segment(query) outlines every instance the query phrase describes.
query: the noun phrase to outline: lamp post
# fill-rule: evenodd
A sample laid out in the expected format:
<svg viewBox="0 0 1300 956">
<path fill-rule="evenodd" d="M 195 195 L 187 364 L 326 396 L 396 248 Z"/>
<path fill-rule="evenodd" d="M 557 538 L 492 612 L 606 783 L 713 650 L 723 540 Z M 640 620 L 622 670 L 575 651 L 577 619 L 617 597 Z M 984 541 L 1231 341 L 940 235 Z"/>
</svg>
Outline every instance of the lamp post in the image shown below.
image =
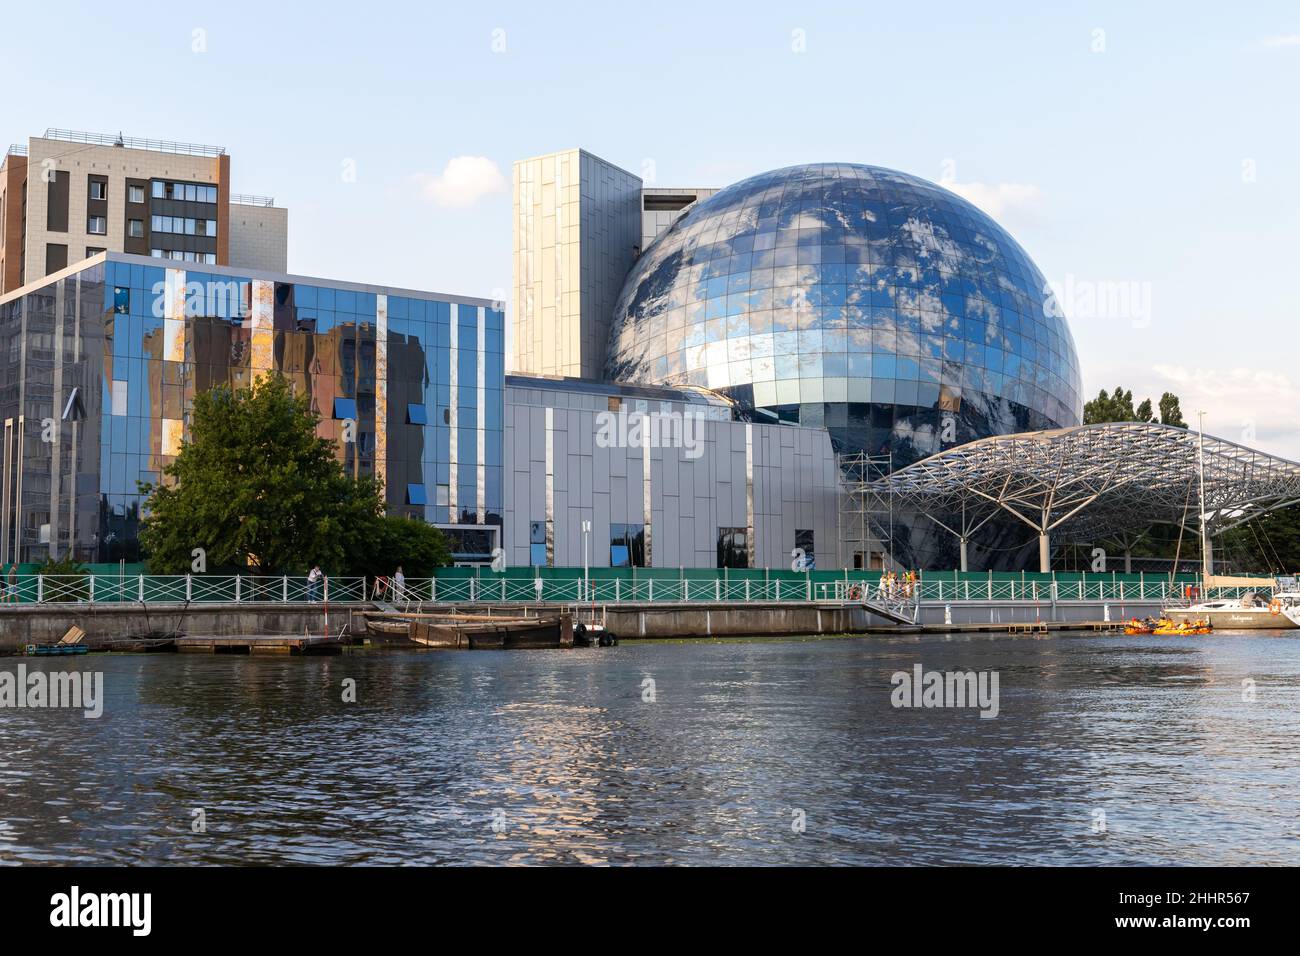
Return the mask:
<svg viewBox="0 0 1300 956">
<path fill-rule="evenodd" d="M 589 537 L 591 529 L 591 520 L 584 519 L 582 522 L 584 563 L 583 588 L 583 599 L 586 600 L 590 593 L 589 574 Z"/>
</svg>

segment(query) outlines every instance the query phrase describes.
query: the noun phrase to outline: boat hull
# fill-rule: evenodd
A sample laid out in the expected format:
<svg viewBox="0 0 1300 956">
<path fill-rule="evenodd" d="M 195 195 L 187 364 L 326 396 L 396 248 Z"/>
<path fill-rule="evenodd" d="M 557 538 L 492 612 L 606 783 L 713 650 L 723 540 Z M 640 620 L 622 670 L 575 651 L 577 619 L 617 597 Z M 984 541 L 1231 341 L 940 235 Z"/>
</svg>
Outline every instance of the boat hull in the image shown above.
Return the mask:
<svg viewBox="0 0 1300 956">
<path fill-rule="evenodd" d="M 408 621 L 401 621 L 366 619 L 366 634 L 367 642 L 373 645 L 401 645 L 408 646 L 414 643 L 411 636 L 412 624 Z"/>
<path fill-rule="evenodd" d="M 533 649 L 571 647 L 573 642 L 571 621 L 565 616 L 560 618 L 529 621 L 504 621 L 500 623 L 430 622 L 416 621 L 411 624 L 411 640 L 427 647 L 455 649 Z"/>
<path fill-rule="evenodd" d="M 1180 621 L 1185 617 L 1191 620 L 1201 619 L 1208 620 L 1216 631 L 1295 629 L 1298 624 L 1285 614 L 1280 612 L 1275 614 L 1267 608 L 1257 609 L 1171 609 L 1166 612 L 1170 619 Z"/>
</svg>

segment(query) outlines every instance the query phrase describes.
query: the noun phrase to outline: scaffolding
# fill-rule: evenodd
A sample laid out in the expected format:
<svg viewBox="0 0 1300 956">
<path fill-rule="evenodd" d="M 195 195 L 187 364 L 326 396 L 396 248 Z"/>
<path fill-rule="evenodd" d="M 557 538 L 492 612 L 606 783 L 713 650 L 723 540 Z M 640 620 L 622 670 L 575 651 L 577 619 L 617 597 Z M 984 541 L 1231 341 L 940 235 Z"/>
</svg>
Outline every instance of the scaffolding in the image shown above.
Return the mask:
<svg viewBox="0 0 1300 956">
<path fill-rule="evenodd" d="M 893 470 L 892 453 L 878 456 L 855 452 L 837 455 L 840 480 L 840 498 L 838 515 L 839 563 L 846 568 L 887 570 L 895 567 L 892 555 L 892 543 L 894 539 L 894 488 L 884 480 Z"/>
</svg>

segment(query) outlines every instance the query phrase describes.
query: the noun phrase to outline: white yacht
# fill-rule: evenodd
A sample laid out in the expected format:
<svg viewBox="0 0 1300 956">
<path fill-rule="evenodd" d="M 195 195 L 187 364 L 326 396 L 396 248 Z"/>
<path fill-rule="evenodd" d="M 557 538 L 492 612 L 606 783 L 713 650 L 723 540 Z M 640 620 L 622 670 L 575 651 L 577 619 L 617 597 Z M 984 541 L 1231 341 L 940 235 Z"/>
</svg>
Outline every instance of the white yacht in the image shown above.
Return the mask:
<svg viewBox="0 0 1300 956">
<path fill-rule="evenodd" d="M 1271 601 L 1254 591 L 1245 592 L 1240 598 L 1215 599 L 1189 605 L 1165 608 L 1165 615 L 1178 622 L 1184 618 L 1209 620 L 1215 631 L 1249 630 L 1262 629 L 1272 630 L 1300 628 L 1300 591 L 1292 585 L 1288 587 L 1281 586 L 1274 591 Z"/>
</svg>

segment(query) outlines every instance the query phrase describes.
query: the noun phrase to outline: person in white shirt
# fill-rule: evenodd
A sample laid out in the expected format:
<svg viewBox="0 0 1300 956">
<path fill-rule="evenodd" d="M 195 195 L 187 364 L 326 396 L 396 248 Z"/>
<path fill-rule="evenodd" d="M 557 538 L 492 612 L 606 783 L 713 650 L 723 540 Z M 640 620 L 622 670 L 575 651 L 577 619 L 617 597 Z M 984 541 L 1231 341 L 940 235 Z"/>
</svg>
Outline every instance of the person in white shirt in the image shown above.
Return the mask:
<svg viewBox="0 0 1300 956">
<path fill-rule="evenodd" d="M 320 584 L 324 576 L 318 564 L 314 565 L 309 573 L 307 578 L 308 584 L 308 601 L 314 602 L 318 601 Z"/>
<path fill-rule="evenodd" d="M 394 601 L 399 603 L 404 600 L 404 594 L 405 578 L 401 566 L 398 566 L 393 577 L 393 597 Z"/>
</svg>

